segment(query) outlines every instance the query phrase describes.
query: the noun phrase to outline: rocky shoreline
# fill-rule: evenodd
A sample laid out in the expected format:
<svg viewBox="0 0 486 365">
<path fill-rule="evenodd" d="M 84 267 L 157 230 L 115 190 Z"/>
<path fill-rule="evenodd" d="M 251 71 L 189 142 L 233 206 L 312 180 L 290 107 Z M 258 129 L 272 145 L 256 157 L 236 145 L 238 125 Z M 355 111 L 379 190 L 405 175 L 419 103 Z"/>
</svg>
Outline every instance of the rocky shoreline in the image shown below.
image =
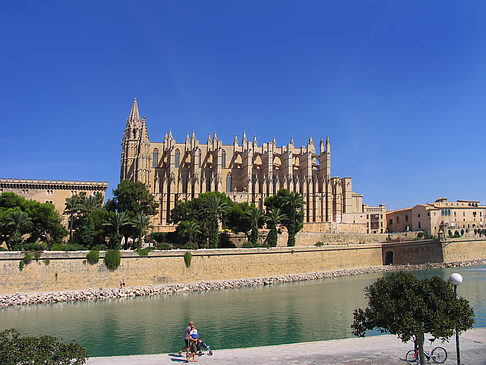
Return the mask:
<svg viewBox="0 0 486 365">
<path fill-rule="evenodd" d="M 192 292 L 203 292 L 215 290 L 233 289 L 296 282 L 357 275 L 372 273 L 406 270 L 421 270 L 437 268 L 443 268 L 473 266 L 486 264 L 486 259 L 448 263 L 433 263 L 414 265 L 386 266 L 346 269 L 322 272 L 286 275 L 256 278 L 236 279 L 177 284 L 154 285 L 123 288 L 76 290 L 58 292 L 36 293 L 18 293 L 0 296 L 0 308 L 36 304 L 43 304 L 85 301 L 93 301 L 143 296 L 164 295 L 178 294 Z"/>
</svg>

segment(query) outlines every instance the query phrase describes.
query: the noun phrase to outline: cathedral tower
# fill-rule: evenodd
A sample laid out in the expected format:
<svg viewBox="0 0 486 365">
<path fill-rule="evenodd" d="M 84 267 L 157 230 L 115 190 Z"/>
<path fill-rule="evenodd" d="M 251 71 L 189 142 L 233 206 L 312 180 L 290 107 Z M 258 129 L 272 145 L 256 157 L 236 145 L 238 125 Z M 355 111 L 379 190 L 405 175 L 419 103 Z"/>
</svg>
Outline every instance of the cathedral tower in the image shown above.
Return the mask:
<svg viewBox="0 0 486 365">
<path fill-rule="evenodd" d="M 150 162 L 151 158 L 149 153 L 150 147 L 150 143 L 148 135 L 145 116 L 140 119 L 136 97 L 133 102 L 129 117 L 127 121 L 122 143 L 121 169 L 120 180 L 124 180 L 139 181 L 144 183 L 150 187 L 150 173 L 151 167 Z"/>
</svg>

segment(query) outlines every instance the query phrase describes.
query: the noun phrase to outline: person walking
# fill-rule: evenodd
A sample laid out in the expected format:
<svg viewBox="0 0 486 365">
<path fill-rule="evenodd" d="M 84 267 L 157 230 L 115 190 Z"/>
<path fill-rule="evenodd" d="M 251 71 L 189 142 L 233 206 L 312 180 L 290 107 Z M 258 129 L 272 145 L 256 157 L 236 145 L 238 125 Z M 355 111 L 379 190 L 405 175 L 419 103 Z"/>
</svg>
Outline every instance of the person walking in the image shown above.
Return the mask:
<svg viewBox="0 0 486 365">
<path fill-rule="evenodd" d="M 186 351 L 186 358 L 189 358 L 190 342 L 190 333 L 194 326 L 194 322 L 190 321 L 185 329 L 184 334 L 184 338 L 185 346 L 179 351 L 179 355 L 181 355 L 184 350 Z"/>
</svg>

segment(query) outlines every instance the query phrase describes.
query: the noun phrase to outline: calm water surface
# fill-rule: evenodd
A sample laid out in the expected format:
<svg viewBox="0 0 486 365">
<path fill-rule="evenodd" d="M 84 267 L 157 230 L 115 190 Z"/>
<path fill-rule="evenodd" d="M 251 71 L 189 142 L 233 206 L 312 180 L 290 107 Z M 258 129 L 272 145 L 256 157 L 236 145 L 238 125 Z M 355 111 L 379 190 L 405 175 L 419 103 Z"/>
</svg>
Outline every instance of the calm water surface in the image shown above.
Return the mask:
<svg viewBox="0 0 486 365">
<path fill-rule="evenodd" d="M 38 305 L 0 310 L 0 329 L 15 328 L 24 335 L 41 335 L 48 334 L 75 341 L 87 347 L 90 356 L 107 356 L 175 352 L 183 346 L 183 331 L 189 320 L 194 320 L 202 339 L 214 349 L 258 346 L 352 337 L 350 326 L 353 320 L 353 309 L 366 306 L 363 289 L 383 274 L 368 274 L 359 276 L 289 284 L 215 292 L 153 297 L 143 297 L 92 303 L 82 303 Z M 464 268 L 442 269 L 414 272 L 418 277 L 437 275 L 447 279 L 452 272 L 460 272 L 465 280 L 458 289 L 458 293 L 469 300 L 476 313 L 476 327 L 486 327 L 486 265 Z"/>
</svg>

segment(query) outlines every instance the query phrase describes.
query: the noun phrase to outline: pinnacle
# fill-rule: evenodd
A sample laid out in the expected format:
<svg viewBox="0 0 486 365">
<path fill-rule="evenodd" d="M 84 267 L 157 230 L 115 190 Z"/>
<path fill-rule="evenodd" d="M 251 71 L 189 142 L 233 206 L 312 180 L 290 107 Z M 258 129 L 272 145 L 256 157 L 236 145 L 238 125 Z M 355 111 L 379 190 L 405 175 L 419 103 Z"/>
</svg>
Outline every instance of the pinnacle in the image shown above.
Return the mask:
<svg viewBox="0 0 486 365">
<path fill-rule="evenodd" d="M 137 100 L 135 97 L 134 99 L 131 110 L 129 118 L 130 121 L 135 121 L 140 119 L 138 108 Z"/>
</svg>

